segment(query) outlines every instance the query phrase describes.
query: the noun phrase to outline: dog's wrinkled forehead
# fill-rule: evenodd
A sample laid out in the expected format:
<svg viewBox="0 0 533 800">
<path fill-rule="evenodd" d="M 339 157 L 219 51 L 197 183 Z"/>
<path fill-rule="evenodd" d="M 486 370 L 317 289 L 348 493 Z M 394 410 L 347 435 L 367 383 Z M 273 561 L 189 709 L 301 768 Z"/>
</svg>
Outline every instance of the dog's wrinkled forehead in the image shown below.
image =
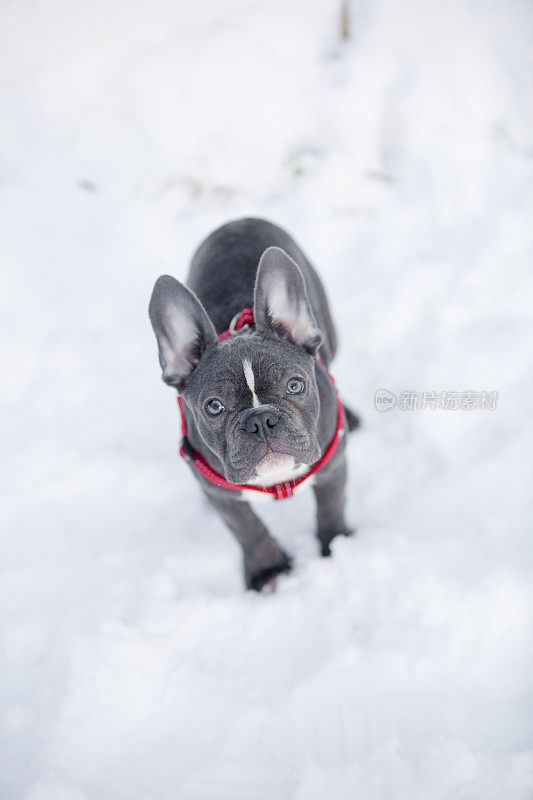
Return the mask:
<svg viewBox="0 0 533 800">
<path fill-rule="evenodd" d="M 259 405 L 265 402 L 285 378 L 298 374 L 310 380 L 314 375 L 314 358 L 299 347 L 288 341 L 266 338 L 255 332 L 250 334 L 237 335 L 222 342 L 215 348 L 205 354 L 187 384 L 186 391 L 197 400 L 205 401 L 208 395 L 224 395 L 226 400 L 232 399 L 236 405 Z"/>
</svg>

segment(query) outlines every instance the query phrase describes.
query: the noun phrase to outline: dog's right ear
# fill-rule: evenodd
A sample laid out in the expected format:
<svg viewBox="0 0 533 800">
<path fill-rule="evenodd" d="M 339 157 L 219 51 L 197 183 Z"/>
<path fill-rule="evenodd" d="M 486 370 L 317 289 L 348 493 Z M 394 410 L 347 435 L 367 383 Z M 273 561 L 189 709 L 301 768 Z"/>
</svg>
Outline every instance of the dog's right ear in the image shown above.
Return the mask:
<svg viewBox="0 0 533 800">
<path fill-rule="evenodd" d="M 157 340 L 159 352 L 159 360 L 163 371 L 162 377 L 165 382 L 181 391 L 186 381 L 197 365 L 206 349 L 217 344 L 218 339 L 215 329 L 201 303 L 191 291 L 171 276 L 163 275 L 156 281 L 152 294 L 149 307 L 149 315 Z"/>
<path fill-rule="evenodd" d="M 257 273 L 254 302 L 256 327 L 260 333 L 274 333 L 283 339 L 287 339 L 302 347 L 315 357 L 323 340 L 322 335 L 317 325 L 308 299 L 304 277 L 296 262 L 282 249 L 274 245 L 265 250 L 260 260 Z"/>
</svg>

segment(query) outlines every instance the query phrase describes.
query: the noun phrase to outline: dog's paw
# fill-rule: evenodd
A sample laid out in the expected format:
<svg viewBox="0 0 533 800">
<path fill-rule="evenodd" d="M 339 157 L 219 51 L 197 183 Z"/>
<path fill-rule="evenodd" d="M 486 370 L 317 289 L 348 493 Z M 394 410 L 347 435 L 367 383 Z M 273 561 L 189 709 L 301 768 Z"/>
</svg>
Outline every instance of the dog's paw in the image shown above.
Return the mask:
<svg viewBox="0 0 533 800">
<path fill-rule="evenodd" d="M 275 577 L 280 574 L 290 572 L 292 568 L 292 559 L 288 554 L 284 552 L 274 540 L 270 539 L 259 543 L 250 556 L 246 557 L 244 562 L 246 587 L 256 591 L 260 591 L 268 584 L 271 588 L 275 586 Z"/>
<path fill-rule="evenodd" d="M 257 591 L 261 591 L 265 588 L 270 593 L 274 591 L 276 586 L 275 577 L 281 574 L 286 574 L 290 572 L 292 568 L 292 559 L 285 555 L 285 560 L 277 565 L 266 568 L 254 574 L 250 578 L 250 582 L 247 588 Z"/>
<path fill-rule="evenodd" d="M 344 524 L 342 524 L 331 530 L 318 531 L 317 536 L 319 541 L 321 556 L 324 557 L 331 557 L 331 550 L 330 545 L 334 538 L 338 536 L 342 536 L 349 537 L 355 534 L 355 529 L 351 528 Z"/>
</svg>

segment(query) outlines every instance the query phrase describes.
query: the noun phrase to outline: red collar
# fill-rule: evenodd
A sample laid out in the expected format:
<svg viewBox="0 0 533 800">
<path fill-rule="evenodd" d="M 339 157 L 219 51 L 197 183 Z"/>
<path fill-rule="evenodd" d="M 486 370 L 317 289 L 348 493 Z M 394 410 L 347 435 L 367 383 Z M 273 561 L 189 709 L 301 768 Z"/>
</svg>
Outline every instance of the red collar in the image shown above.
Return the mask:
<svg viewBox="0 0 533 800">
<path fill-rule="evenodd" d="M 277 500 L 291 497 L 298 486 L 327 464 L 338 448 L 340 440 L 344 433 L 344 410 L 337 392 L 336 394 L 337 408 L 337 420 L 336 429 L 332 439 L 319 460 L 303 475 L 297 478 L 286 482 L 263 487 L 249 484 L 232 484 L 212 468 L 204 458 L 191 446 L 187 436 L 187 429 L 182 397 L 178 397 L 178 401 L 181 418 L 182 441 L 180 448 L 180 455 L 206 479 L 219 487 L 236 491 L 248 490 L 271 495 Z M 222 341 L 232 335 L 249 327 L 254 324 L 254 317 L 253 308 L 244 308 L 233 319 L 228 329 L 220 334 L 218 338 Z M 328 370 L 328 375 L 333 385 L 335 381 Z"/>
</svg>

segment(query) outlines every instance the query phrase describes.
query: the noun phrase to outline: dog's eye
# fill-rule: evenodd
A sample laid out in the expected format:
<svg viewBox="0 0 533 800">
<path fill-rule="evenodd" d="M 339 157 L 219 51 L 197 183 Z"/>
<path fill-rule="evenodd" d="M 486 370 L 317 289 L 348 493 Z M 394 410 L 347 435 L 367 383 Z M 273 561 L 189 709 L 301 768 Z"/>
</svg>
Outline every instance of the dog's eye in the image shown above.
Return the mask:
<svg viewBox="0 0 533 800">
<path fill-rule="evenodd" d="M 213 416 L 219 415 L 221 413 L 225 410 L 224 406 L 219 399 L 215 398 L 211 400 L 206 404 L 206 409 L 209 414 Z"/>
<path fill-rule="evenodd" d="M 288 381 L 287 385 L 287 389 L 288 393 L 293 394 L 300 394 L 304 391 L 305 387 L 304 381 L 299 378 L 293 378 Z"/>
</svg>

